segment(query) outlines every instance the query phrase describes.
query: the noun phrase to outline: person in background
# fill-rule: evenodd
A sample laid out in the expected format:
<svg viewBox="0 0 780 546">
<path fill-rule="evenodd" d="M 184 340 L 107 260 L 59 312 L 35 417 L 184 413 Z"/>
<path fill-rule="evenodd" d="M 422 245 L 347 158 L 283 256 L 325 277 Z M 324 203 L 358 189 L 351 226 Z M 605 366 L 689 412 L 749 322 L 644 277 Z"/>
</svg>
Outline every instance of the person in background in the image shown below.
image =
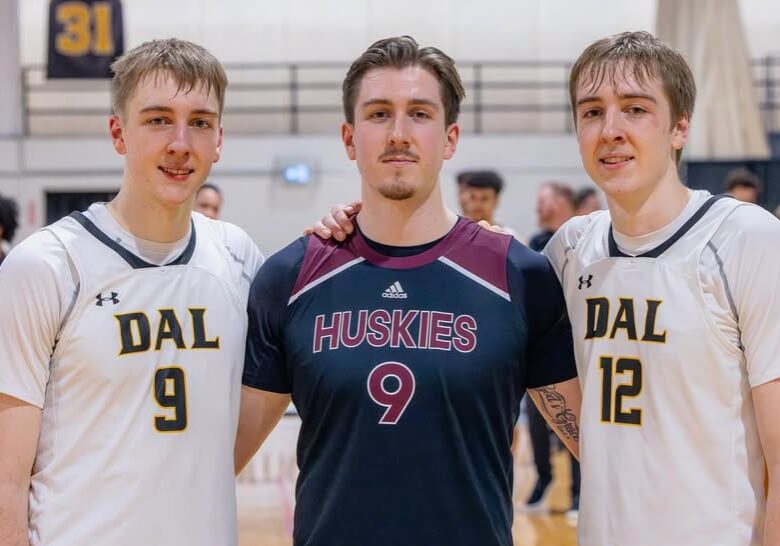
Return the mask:
<svg viewBox="0 0 780 546">
<path fill-rule="evenodd" d="M 587 186 L 581 188 L 575 192 L 574 201 L 575 210 L 574 214 L 577 216 L 589 214 L 598 210 L 602 210 L 604 206 L 597 190 L 591 186 Z"/>
<path fill-rule="evenodd" d="M 491 225 L 498 225 L 506 232 L 516 237 L 516 232 L 502 223 L 496 221 L 495 216 L 504 182 L 500 175 L 494 170 L 477 170 L 475 171 L 461 171 L 456 177 L 458 188 L 458 199 L 463 216 L 477 222 L 484 221 Z"/>
<path fill-rule="evenodd" d="M 494 171 L 462 171 L 456 175 L 459 203 L 463 216 L 478 222 L 483 220 L 492 225 L 496 224 L 494 215 L 498 205 L 499 197 L 504 185 L 502 178 Z"/>
<path fill-rule="evenodd" d="M 536 208 L 539 230 L 529 241 L 529 247 L 540 253 L 556 231 L 574 215 L 575 206 L 573 190 L 567 184 L 556 181 L 549 181 L 539 185 Z M 544 418 L 533 404 L 527 404 L 528 427 L 537 475 L 537 479 L 525 505 L 526 511 L 535 511 L 546 508 L 546 502 L 552 480 L 551 450 L 550 431 Z M 571 520 L 576 519 L 579 506 L 580 482 L 580 468 L 576 458 L 570 456 L 571 468 L 571 504 L 566 516 Z"/>
<path fill-rule="evenodd" d="M 18 208 L 17 204 L 13 199 L 0 195 L 0 264 L 3 262 L 11 248 L 11 244 L 18 226 Z"/>
<path fill-rule="evenodd" d="M 540 252 L 556 231 L 562 225 L 575 214 L 574 192 L 567 184 L 555 181 L 549 181 L 541 184 L 538 190 L 536 203 L 537 223 L 540 230 L 530 238 L 528 245 L 531 249 Z"/>
<path fill-rule="evenodd" d="M 762 183 L 760 178 L 754 173 L 743 167 L 732 170 L 728 173 L 724 181 L 724 188 L 728 194 L 740 201 L 757 204 L 762 190 Z"/>
<path fill-rule="evenodd" d="M 206 182 L 199 189 L 196 194 L 193 210 L 194 210 L 212 219 L 216 220 L 220 219 L 221 208 L 223 203 L 223 196 L 219 187 L 212 183 Z"/>
</svg>

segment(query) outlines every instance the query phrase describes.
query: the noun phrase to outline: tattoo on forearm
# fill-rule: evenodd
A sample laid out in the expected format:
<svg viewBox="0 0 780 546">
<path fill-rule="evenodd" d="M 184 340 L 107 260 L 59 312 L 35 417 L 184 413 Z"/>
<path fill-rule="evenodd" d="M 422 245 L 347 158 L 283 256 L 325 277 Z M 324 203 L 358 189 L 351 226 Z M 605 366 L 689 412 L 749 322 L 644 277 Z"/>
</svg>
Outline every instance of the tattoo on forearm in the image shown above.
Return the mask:
<svg viewBox="0 0 780 546">
<path fill-rule="evenodd" d="M 541 406 L 540 410 L 548 417 L 550 422 L 556 427 L 563 437 L 569 438 L 573 441 L 579 441 L 579 429 L 574 412 L 566 406 L 566 399 L 556 389 L 554 385 L 550 385 L 544 387 L 533 389 L 540 395 L 541 401 Z"/>
</svg>

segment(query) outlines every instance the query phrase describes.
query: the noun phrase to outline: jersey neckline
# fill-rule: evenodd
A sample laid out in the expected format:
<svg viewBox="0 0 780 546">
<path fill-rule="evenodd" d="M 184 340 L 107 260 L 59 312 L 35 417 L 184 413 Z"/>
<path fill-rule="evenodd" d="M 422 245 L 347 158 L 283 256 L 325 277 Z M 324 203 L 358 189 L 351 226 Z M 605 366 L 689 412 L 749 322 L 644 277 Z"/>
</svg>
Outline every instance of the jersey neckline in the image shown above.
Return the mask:
<svg viewBox="0 0 780 546">
<path fill-rule="evenodd" d="M 417 254 L 409 256 L 389 256 L 381 253 L 371 247 L 360 230 L 356 230 L 350 241 L 357 255 L 363 258 L 371 264 L 390 269 L 411 269 L 423 266 L 433 262 L 445 254 L 459 241 L 459 237 L 471 222 L 459 216 L 457 221 L 447 234 L 443 237 L 432 247 Z"/>
<path fill-rule="evenodd" d="M 667 250 L 695 225 L 718 200 L 725 198 L 730 198 L 732 197 L 723 193 L 718 195 L 714 195 L 707 199 L 691 217 L 671 236 L 665 241 L 649 251 L 633 256 L 624 253 L 619 249 L 614 237 L 612 223 L 610 222 L 608 236 L 609 256 L 612 258 L 620 257 L 637 258 L 657 258 Z"/>
<path fill-rule="evenodd" d="M 117 243 L 102 231 L 90 220 L 82 213 L 78 211 L 74 211 L 68 216 L 75 220 L 85 228 L 94 237 L 114 251 L 129 264 L 132 268 L 137 269 L 160 267 L 175 265 L 183 265 L 188 263 L 194 253 L 196 241 L 196 233 L 194 223 L 191 219 L 191 235 L 187 245 L 179 256 L 170 262 L 161 265 L 150 263 L 131 252 Z"/>
</svg>

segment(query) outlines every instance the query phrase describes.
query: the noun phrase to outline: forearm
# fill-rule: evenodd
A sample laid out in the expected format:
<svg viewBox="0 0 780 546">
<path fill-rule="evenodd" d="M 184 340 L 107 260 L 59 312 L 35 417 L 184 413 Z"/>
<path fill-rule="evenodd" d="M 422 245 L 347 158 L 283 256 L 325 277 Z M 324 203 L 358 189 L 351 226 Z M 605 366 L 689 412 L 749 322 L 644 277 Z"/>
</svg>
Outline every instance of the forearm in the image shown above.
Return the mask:
<svg viewBox="0 0 780 546">
<path fill-rule="evenodd" d="M 28 509 L 31 473 L 37 447 L 37 441 L 40 428 L 40 409 L 15 398 L 0 393 L 0 546 L 28 546 Z"/>
<path fill-rule="evenodd" d="M 761 441 L 768 472 L 768 485 L 766 511 L 766 515 L 764 519 L 764 535 L 763 546 L 780 546 L 780 431 L 776 424 L 776 417 L 780 412 L 780 378 L 755 387 L 752 391 L 756 420 Z"/>
<path fill-rule="evenodd" d="M 574 379 L 565 382 L 532 389 L 528 391 L 534 403 L 551 428 L 575 457 L 579 458 L 579 420 L 581 396 L 578 380 Z"/>
<path fill-rule="evenodd" d="M 235 474 L 238 474 L 246 466 L 279 421 L 290 402 L 290 395 L 257 390 L 246 387 L 242 387 L 240 416 L 234 453 Z"/>
<path fill-rule="evenodd" d="M 26 487 L 22 484 L 14 483 L 9 480 L 7 475 L 0 478 L 0 543 L 4 546 L 29 546 L 28 537 L 28 515 L 29 481 Z"/>
<path fill-rule="evenodd" d="M 258 450 L 265 438 L 247 438 L 247 435 L 242 431 L 240 431 L 236 443 L 234 453 L 234 471 L 236 475 L 240 474 L 253 457 Z"/>
<path fill-rule="evenodd" d="M 763 546 L 780 546 L 780 467 L 769 468 L 769 485 L 767 499 Z"/>
</svg>

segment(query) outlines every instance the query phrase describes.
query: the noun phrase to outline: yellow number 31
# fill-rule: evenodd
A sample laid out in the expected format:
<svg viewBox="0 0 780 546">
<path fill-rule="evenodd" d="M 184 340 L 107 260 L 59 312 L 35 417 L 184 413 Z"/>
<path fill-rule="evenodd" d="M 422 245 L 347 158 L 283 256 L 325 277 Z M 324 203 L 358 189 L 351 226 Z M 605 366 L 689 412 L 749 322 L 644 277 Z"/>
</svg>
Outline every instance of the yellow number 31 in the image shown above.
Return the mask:
<svg viewBox="0 0 780 546">
<path fill-rule="evenodd" d="M 56 36 L 56 49 L 60 54 L 70 56 L 80 56 L 90 53 L 100 56 L 109 56 L 114 54 L 115 48 L 112 32 L 112 5 L 108 2 L 97 2 L 91 5 L 77 1 L 61 3 L 56 10 L 56 21 L 63 26 L 63 30 Z"/>
</svg>

